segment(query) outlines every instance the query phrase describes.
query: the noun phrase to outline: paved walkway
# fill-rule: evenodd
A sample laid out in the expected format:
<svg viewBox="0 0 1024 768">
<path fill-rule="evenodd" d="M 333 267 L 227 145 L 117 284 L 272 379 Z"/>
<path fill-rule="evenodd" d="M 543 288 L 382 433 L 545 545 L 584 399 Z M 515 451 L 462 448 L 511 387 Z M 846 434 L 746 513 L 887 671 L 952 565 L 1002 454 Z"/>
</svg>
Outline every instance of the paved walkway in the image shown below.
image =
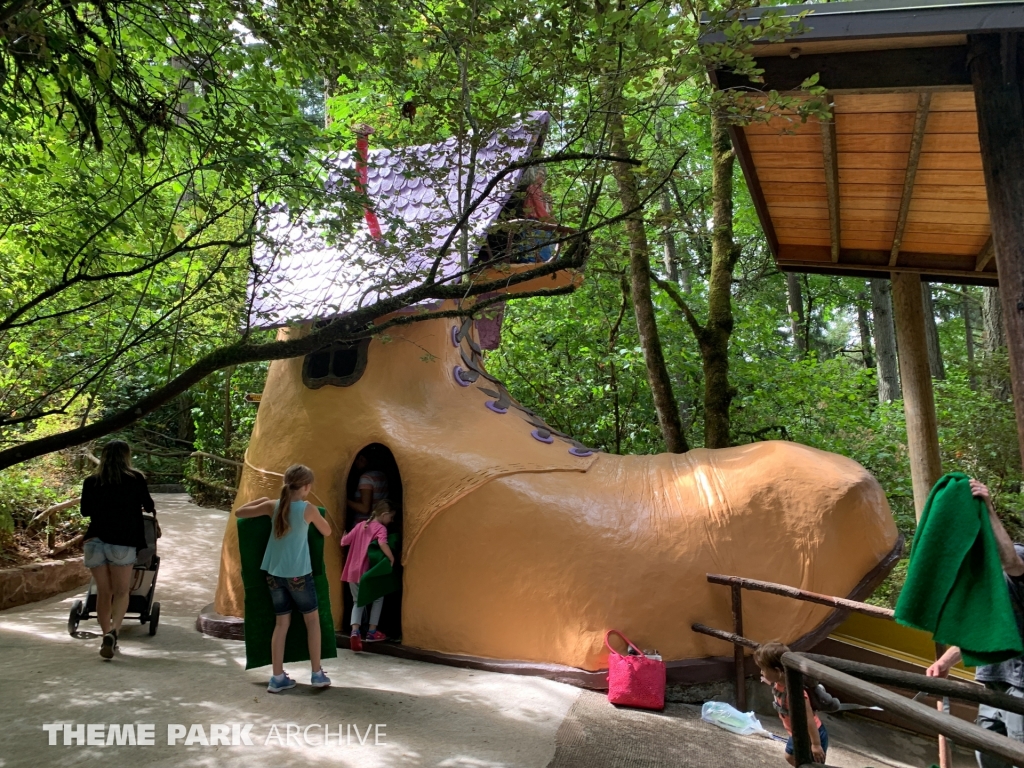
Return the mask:
<svg viewBox="0 0 1024 768">
<path fill-rule="evenodd" d="M 363 768 L 417 766 L 452 768 L 516 768 L 690 765 L 709 768 L 757 765 L 784 767 L 781 743 L 735 736 L 700 722 L 697 708 L 671 704 L 664 714 L 617 711 L 598 695 L 542 679 L 486 673 L 347 651 L 323 664 L 334 684 L 329 690 L 308 687 L 308 665 L 289 666 L 300 686 L 279 696 L 266 693 L 267 669 L 244 671 L 244 644 L 203 636 L 194 629 L 196 615 L 212 598 L 226 513 L 191 505 L 186 495 L 156 496 L 164 536 L 160 541 L 162 568 L 156 592 L 163 610 L 158 634 L 150 638 L 147 628 L 128 622 L 122 634 L 122 652 L 110 663 L 98 657 L 98 624 L 90 620 L 79 628 L 94 637 L 71 638 L 65 626 L 76 593 L 0 613 L 0 768 L 55 766 L 222 766 L 244 768 L 333 765 Z M 875 726 L 849 721 L 835 724 L 829 764 L 845 768 L 929 765 L 934 749 L 925 742 Z M 64 745 L 62 733 L 50 747 L 44 723 L 104 724 L 154 724 L 153 746 Z M 212 723 L 237 727 L 239 738 L 246 723 L 252 746 L 203 745 L 197 728 L 191 745 L 184 744 L 194 723 L 209 741 Z M 187 733 L 168 746 L 168 727 L 180 723 Z M 322 746 L 323 723 L 330 728 L 330 745 Z M 346 735 L 338 745 L 339 726 Z"/>
</svg>

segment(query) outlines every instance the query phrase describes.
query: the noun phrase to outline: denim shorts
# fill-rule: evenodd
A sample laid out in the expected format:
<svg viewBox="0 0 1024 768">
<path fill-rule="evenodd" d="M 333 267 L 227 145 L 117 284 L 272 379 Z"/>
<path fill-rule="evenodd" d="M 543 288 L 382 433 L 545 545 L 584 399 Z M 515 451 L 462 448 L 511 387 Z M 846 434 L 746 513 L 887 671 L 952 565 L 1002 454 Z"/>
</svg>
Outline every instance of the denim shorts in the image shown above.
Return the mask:
<svg viewBox="0 0 1024 768">
<path fill-rule="evenodd" d="M 819 738 L 821 745 L 823 751 L 827 753 L 829 744 L 828 734 L 823 723 L 819 728 Z M 790 736 L 785 749 L 786 754 L 791 755 L 794 753 L 793 741 L 793 737 Z"/>
<path fill-rule="evenodd" d="M 136 547 L 108 544 L 97 538 L 91 538 L 83 544 L 84 562 L 85 567 L 90 568 L 100 567 L 107 564 L 117 566 L 129 566 L 134 565 L 136 558 Z"/>
<path fill-rule="evenodd" d="M 307 614 L 317 610 L 318 604 L 314 580 L 311 573 L 298 577 L 280 577 L 267 574 L 266 577 L 276 615 L 286 615 L 292 612 L 293 607 L 303 614 Z"/>
</svg>

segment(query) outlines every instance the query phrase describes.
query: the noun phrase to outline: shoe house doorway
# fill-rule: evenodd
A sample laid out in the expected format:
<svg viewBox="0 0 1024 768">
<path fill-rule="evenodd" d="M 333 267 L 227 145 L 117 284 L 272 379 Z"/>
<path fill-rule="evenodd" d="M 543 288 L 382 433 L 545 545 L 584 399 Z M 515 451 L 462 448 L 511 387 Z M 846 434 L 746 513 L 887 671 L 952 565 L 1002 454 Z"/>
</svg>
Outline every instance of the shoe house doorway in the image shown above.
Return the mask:
<svg viewBox="0 0 1024 768">
<path fill-rule="evenodd" d="M 349 502 L 362 499 L 360 479 L 369 473 L 373 489 L 365 491 L 371 508 L 378 500 L 378 496 L 389 501 L 395 515 L 389 527 L 389 533 L 399 533 L 399 541 L 404 540 L 403 517 L 403 500 L 401 474 L 393 453 L 386 446 L 379 443 L 372 443 L 360 449 L 348 473 L 342 498 L 346 499 L 346 506 L 344 530 L 351 530 L 357 523 L 365 518 L 357 512 Z M 377 628 L 392 640 L 401 640 L 401 612 L 402 588 L 386 596 Z M 342 617 L 349 616 L 353 605 L 353 600 L 350 592 L 343 590 L 344 607 Z M 395 571 L 401 579 L 401 549 L 396 554 Z M 367 611 L 364 611 L 364 622 L 368 620 Z"/>
</svg>

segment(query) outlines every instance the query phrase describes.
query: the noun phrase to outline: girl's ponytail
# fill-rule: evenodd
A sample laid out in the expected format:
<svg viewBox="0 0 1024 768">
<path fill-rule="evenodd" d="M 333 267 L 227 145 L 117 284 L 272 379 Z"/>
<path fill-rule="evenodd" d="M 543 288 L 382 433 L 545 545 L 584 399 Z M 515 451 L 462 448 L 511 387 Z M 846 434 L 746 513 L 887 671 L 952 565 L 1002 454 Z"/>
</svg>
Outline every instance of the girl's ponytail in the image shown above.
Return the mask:
<svg viewBox="0 0 1024 768">
<path fill-rule="evenodd" d="M 277 510 L 273 522 L 273 530 L 275 538 L 282 538 L 288 534 L 291 528 L 290 521 L 290 506 L 292 493 L 307 485 L 312 485 L 314 478 L 313 473 L 306 465 L 296 464 L 288 468 L 285 473 Z"/>
<path fill-rule="evenodd" d="M 389 501 L 387 499 L 383 499 L 376 504 L 373 508 L 370 517 L 365 523 L 367 527 L 371 522 L 376 521 L 381 517 L 389 512 L 393 511 Z"/>
</svg>

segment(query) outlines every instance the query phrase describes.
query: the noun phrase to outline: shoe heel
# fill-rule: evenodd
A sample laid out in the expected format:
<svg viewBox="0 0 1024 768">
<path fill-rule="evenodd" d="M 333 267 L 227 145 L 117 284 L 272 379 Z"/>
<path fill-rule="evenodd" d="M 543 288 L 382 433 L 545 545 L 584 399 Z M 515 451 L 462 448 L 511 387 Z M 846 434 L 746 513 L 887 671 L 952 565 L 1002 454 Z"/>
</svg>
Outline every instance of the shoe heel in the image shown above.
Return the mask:
<svg viewBox="0 0 1024 768">
<path fill-rule="evenodd" d="M 350 636 L 350 650 L 353 652 L 361 652 L 363 649 L 363 642 L 359 636 Z"/>
</svg>

